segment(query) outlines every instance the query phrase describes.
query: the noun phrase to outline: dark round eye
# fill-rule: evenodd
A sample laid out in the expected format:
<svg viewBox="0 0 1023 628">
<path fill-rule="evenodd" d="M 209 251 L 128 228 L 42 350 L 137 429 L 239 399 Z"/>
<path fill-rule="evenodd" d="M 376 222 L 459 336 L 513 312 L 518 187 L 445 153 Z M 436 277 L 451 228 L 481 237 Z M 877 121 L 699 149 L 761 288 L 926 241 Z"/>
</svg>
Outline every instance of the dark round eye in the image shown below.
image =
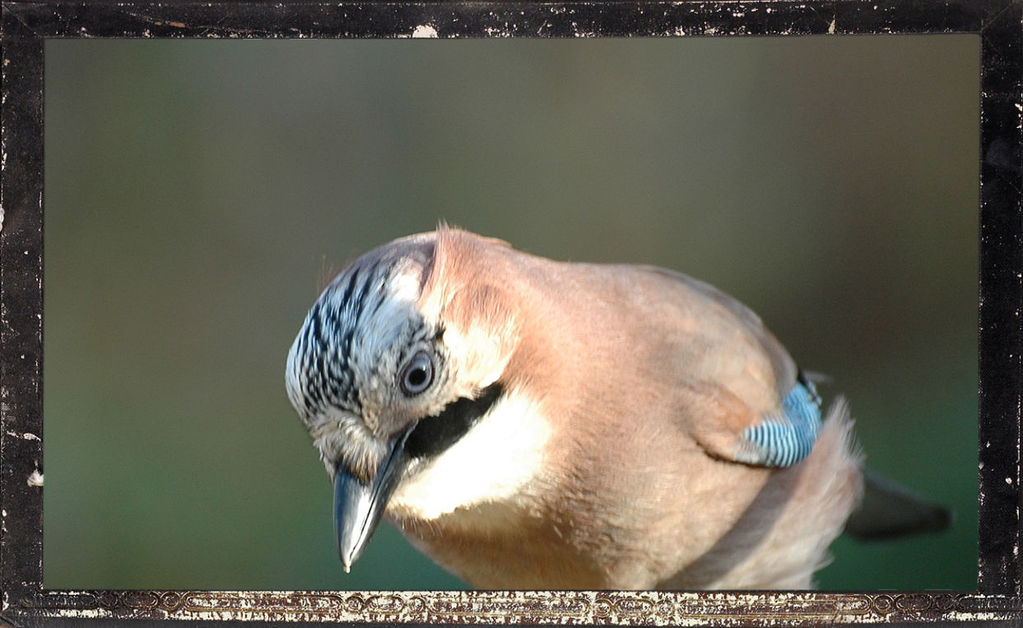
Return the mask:
<svg viewBox="0 0 1023 628">
<path fill-rule="evenodd" d="M 409 396 L 413 396 L 423 392 L 431 385 L 433 378 L 433 365 L 429 355 L 426 351 L 419 351 L 409 360 L 403 368 L 401 374 L 401 387 L 403 392 Z"/>
</svg>

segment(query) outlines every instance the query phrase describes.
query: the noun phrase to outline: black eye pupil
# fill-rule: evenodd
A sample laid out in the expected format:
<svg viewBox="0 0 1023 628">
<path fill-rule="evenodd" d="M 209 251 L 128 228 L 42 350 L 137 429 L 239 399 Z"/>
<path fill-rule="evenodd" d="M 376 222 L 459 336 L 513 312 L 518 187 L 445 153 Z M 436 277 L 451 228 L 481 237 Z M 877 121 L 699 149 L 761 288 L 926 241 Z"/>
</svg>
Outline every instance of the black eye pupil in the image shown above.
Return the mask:
<svg viewBox="0 0 1023 628">
<path fill-rule="evenodd" d="M 409 384 L 414 387 L 420 386 L 427 380 L 427 374 L 425 369 L 421 368 L 415 368 L 409 372 L 407 379 Z"/>
<path fill-rule="evenodd" d="M 404 368 L 403 372 L 401 385 L 404 393 L 408 395 L 414 395 L 423 392 L 432 382 L 432 362 L 426 352 L 420 351 L 411 358 Z"/>
</svg>

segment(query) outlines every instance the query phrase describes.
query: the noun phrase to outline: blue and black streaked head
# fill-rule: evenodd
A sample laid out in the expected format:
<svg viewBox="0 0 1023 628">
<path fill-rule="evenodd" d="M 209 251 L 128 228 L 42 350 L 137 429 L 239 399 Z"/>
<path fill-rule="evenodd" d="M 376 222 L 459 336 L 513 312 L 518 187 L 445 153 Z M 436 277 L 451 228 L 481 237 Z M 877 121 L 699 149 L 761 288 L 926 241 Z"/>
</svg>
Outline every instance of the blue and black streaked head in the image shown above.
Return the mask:
<svg viewBox="0 0 1023 628">
<path fill-rule="evenodd" d="M 367 253 L 333 279 L 312 306 L 290 350 L 285 373 L 288 396 L 310 434 L 335 485 L 335 521 L 341 558 L 346 570 L 360 554 L 396 486 L 464 436 L 502 397 L 501 373 L 509 358 L 510 320 L 491 341 L 478 343 L 480 322 L 457 314 L 459 300 L 492 297 L 494 292 L 466 277 L 453 281 L 452 257 L 468 234 L 444 229 L 401 239 Z"/>
<path fill-rule="evenodd" d="M 430 242 L 412 240 L 376 249 L 355 262 L 328 284 L 312 307 L 290 350 L 287 365 L 287 388 L 289 397 L 316 443 L 331 474 L 342 457 L 351 474 L 367 482 L 384 455 L 385 443 L 416 418 L 437 409 L 447 376 L 443 329 L 438 321 L 426 321 L 417 303 L 429 269 L 433 246 Z"/>
</svg>

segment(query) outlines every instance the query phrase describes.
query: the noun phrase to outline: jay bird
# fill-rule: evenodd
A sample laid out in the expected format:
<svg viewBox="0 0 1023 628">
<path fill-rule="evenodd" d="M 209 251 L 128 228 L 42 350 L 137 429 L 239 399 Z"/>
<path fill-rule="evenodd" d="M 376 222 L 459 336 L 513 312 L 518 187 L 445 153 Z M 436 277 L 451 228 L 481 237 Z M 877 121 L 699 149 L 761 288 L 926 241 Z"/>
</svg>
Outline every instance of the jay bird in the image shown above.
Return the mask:
<svg viewBox="0 0 1023 628">
<path fill-rule="evenodd" d="M 862 470 L 847 404 L 839 398 L 824 413 L 814 385 L 752 311 L 714 287 L 680 273 L 647 266 L 562 263 L 518 252 L 506 243 L 442 225 L 434 232 L 401 238 L 365 254 L 330 282 L 311 309 L 287 355 L 286 390 L 333 481 L 335 530 L 341 562 L 346 573 L 363 550 L 384 513 L 418 549 L 475 587 L 511 589 L 810 589 L 814 571 L 828 562 L 827 547 L 844 529 L 865 538 L 945 528 L 950 513 Z"/>
</svg>

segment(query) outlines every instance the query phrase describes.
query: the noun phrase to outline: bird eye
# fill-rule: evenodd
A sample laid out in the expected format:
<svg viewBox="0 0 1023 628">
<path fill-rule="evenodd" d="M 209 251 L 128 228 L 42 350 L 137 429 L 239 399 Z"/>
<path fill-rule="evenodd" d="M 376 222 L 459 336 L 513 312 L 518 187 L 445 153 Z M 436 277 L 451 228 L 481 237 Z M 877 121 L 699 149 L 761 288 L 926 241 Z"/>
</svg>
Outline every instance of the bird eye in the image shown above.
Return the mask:
<svg viewBox="0 0 1023 628">
<path fill-rule="evenodd" d="M 427 352 L 423 351 L 419 351 L 407 362 L 403 369 L 401 376 L 401 387 L 403 392 L 409 396 L 413 396 L 423 392 L 429 387 L 432 382 L 433 376 L 433 364 Z"/>
</svg>

